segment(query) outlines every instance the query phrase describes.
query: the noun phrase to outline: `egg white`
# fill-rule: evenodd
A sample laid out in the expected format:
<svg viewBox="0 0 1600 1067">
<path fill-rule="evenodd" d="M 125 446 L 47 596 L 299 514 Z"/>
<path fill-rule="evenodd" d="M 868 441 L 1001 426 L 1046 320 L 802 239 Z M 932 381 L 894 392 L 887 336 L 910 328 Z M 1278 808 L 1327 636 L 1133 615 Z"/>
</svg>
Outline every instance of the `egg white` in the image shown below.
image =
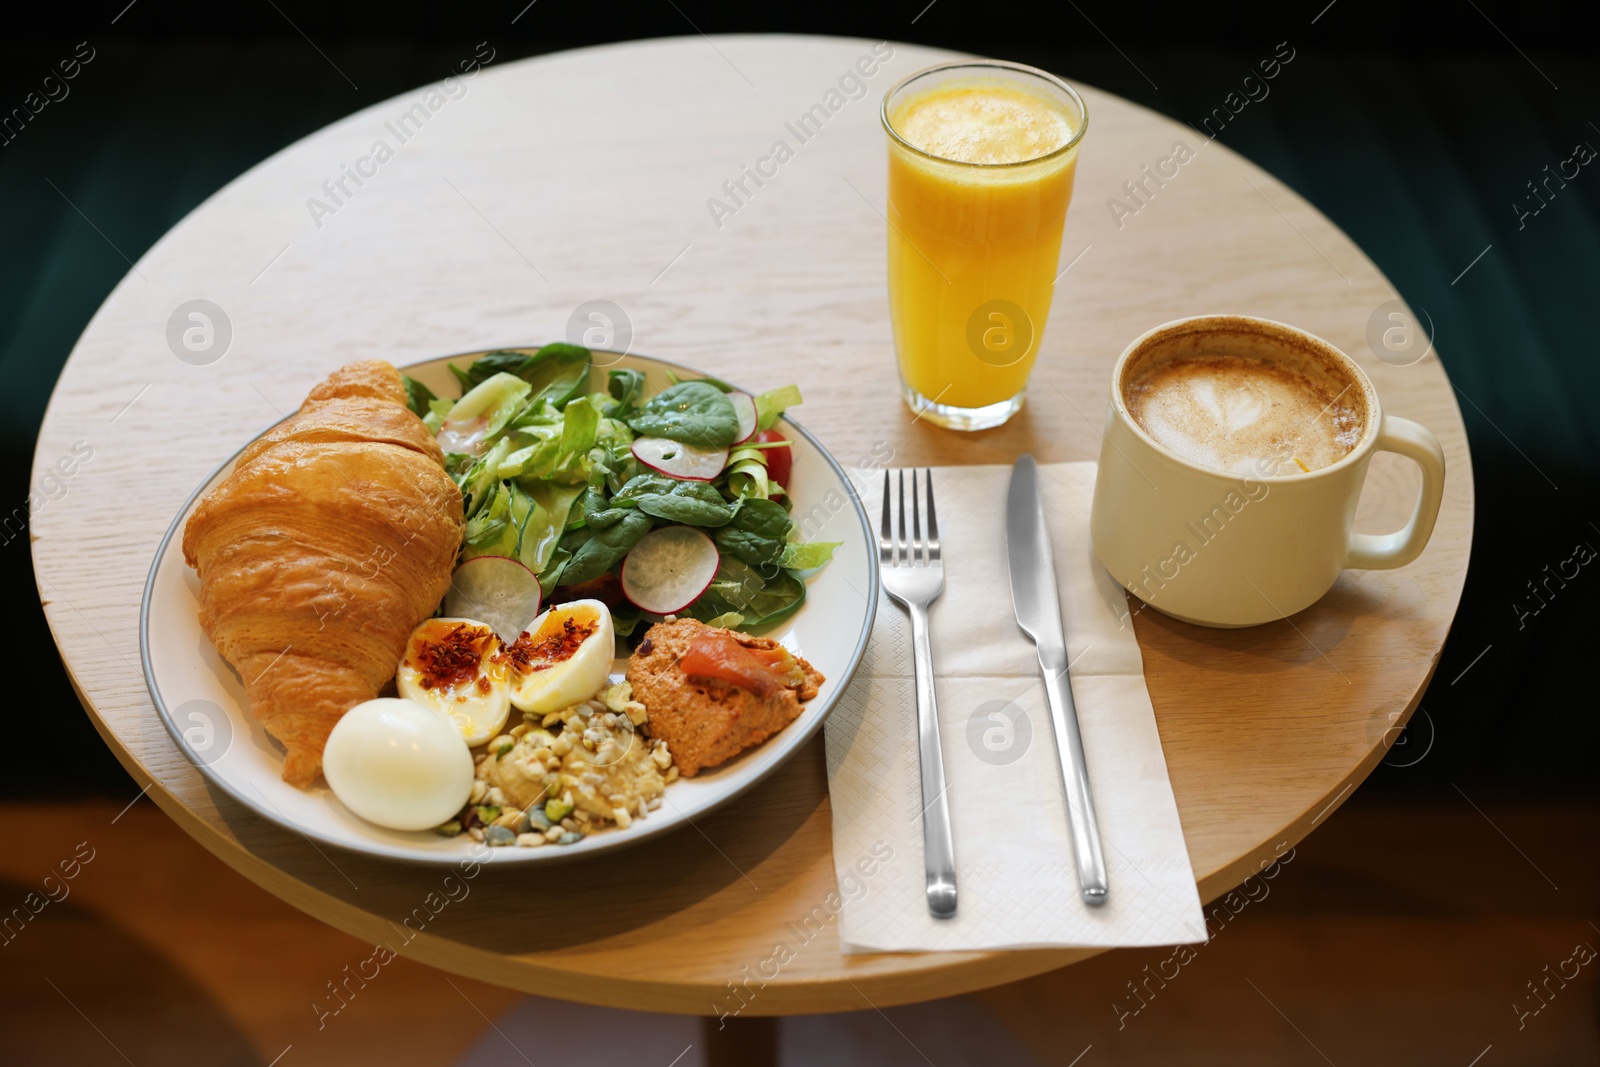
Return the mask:
<svg viewBox="0 0 1600 1067">
<path fill-rule="evenodd" d="M 582 641 L 570 657 L 539 670 L 520 672 L 513 666 L 509 667 L 510 702 L 519 709 L 530 714 L 549 714 L 593 697 L 608 682 L 615 651 L 615 631 L 609 608 L 600 600 L 576 600 L 550 609 L 537 618 L 527 632 L 536 643 L 543 634 L 557 632 L 569 616 L 579 623 L 596 622 L 595 631 Z"/>
<path fill-rule="evenodd" d="M 455 618 L 436 618 L 425 621 L 416 628 L 408 640 L 406 652 L 397 670 L 396 681 L 400 695 L 453 720 L 469 747 L 484 744 L 501 731 L 509 717 L 510 697 L 505 670 L 495 654 L 500 643 L 490 627 L 476 620 Z M 451 625 L 465 623 L 489 631 L 492 644 L 484 656 L 478 671 L 471 679 L 449 688 L 423 688 L 422 674 L 415 666 L 413 651 L 420 641 L 429 639 Z M 478 686 L 480 676 L 488 679 L 487 692 Z"/>
<path fill-rule="evenodd" d="M 470 796 L 475 770 L 471 753 L 454 726 L 432 710 L 409 700 L 379 697 L 359 704 L 345 713 L 331 732 L 323 752 L 323 774 L 335 795 L 351 812 L 379 826 L 406 831 L 430 830 L 457 815 Z"/>
</svg>

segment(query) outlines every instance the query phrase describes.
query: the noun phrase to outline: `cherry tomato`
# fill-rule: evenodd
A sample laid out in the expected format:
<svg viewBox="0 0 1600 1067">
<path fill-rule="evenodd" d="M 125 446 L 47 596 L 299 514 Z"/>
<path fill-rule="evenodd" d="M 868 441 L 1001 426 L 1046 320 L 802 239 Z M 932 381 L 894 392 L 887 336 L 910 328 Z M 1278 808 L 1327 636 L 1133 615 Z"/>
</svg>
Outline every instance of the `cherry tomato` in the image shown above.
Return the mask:
<svg viewBox="0 0 1600 1067">
<path fill-rule="evenodd" d="M 763 450 L 766 459 L 769 477 L 778 484 L 787 489 L 792 467 L 791 447 L 775 447 Z M 777 442 L 786 441 L 785 437 L 776 431 L 769 429 L 756 434 L 754 438 L 755 443 Z"/>
</svg>

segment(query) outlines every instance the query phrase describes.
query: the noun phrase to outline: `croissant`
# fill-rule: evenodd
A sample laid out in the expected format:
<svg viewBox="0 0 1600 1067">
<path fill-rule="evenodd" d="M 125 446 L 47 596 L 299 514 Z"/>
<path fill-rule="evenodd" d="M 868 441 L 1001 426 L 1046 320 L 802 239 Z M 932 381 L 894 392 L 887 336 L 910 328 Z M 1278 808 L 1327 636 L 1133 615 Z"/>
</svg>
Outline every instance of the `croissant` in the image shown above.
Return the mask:
<svg viewBox="0 0 1600 1067">
<path fill-rule="evenodd" d="M 201 628 L 246 684 L 251 711 L 268 733 L 287 748 L 283 779 L 304 789 L 318 776 L 326 737 L 348 708 L 376 696 L 394 674 L 411 630 L 435 611 L 447 589 L 464 530 L 461 492 L 444 470 L 442 451 L 423 423 L 409 410 L 400 373 L 385 361 L 346 365 L 313 389 L 297 413 L 246 447 L 230 474 L 203 498 L 185 526 L 182 546 L 187 563 L 198 571 Z"/>
</svg>

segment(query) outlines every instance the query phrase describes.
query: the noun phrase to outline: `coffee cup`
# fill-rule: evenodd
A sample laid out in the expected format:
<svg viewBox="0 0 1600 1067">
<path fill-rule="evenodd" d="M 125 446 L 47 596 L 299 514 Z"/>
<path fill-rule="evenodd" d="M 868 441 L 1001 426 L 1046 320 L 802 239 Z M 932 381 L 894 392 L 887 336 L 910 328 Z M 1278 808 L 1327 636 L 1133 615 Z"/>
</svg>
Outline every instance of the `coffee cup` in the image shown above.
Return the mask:
<svg viewBox="0 0 1600 1067">
<path fill-rule="evenodd" d="M 1383 569 L 1403 566 L 1421 554 L 1434 528 L 1443 492 L 1446 459 L 1434 434 L 1416 422 L 1383 413 L 1372 381 L 1349 356 L 1321 338 L 1282 323 L 1244 316 L 1214 315 L 1181 319 L 1152 329 L 1128 346 L 1116 363 L 1091 515 L 1091 536 L 1099 559 L 1118 582 L 1150 606 L 1183 621 L 1214 627 L 1246 627 L 1293 615 L 1324 596 L 1344 568 Z M 1354 533 L 1353 521 L 1371 458 L 1376 451 L 1393 451 L 1419 464 L 1422 489 L 1408 524 L 1392 534 Z"/>
</svg>

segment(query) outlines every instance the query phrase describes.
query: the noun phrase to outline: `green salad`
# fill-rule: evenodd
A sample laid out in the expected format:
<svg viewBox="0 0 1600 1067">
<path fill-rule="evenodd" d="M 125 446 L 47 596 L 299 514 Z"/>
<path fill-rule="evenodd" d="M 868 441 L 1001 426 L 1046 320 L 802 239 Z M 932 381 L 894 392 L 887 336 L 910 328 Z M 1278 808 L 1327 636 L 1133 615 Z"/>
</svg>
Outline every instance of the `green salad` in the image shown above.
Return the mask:
<svg viewBox="0 0 1600 1067">
<path fill-rule="evenodd" d="M 488 352 L 464 370 L 451 366 L 462 388 L 460 399 L 439 398 L 419 382 L 406 378 L 410 406 L 436 435 L 445 453 L 446 469 L 462 490 L 466 520 L 461 562 L 485 555 L 514 558 L 535 575 L 545 602 L 590 598 L 606 601 L 619 634 L 667 614 L 685 615 L 719 626 L 748 629 L 770 625 L 797 611 L 807 595 L 803 574 L 827 563 L 839 542 L 801 542 L 788 491 L 791 442 L 773 428 L 781 413 L 802 401 L 794 385 L 751 396 L 715 379 L 679 380 L 648 396 L 643 372 L 612 367 L 603 392 L 588 392 L 592 355 L 583 347 L 556 342 L 537 349 Z"/>
</svg>

